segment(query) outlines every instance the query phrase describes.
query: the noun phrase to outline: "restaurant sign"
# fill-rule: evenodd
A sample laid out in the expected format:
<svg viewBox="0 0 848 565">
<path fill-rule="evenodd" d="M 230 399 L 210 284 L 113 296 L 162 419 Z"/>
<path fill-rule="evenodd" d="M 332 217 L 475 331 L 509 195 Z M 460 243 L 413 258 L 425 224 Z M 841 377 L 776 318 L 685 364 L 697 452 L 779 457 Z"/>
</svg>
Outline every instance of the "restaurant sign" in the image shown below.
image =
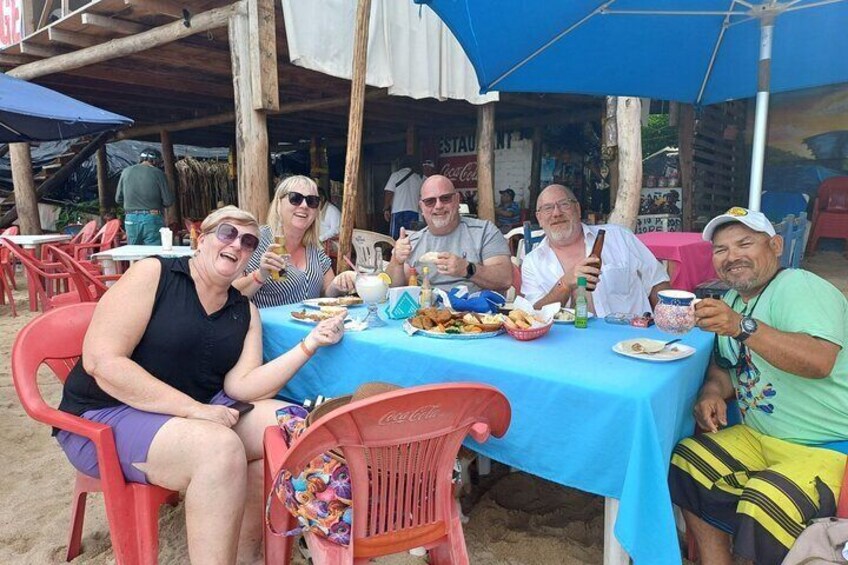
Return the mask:
<svg viewBox="0 0 848 565">
<path fill-rule="evenodd" d="M 23 0 L 0 0 L 0 48 L 4 48 L 20 42 L 22 38 L 22 25 L 23 21 L 22 14 L 22 4 Z"/>
</svg>

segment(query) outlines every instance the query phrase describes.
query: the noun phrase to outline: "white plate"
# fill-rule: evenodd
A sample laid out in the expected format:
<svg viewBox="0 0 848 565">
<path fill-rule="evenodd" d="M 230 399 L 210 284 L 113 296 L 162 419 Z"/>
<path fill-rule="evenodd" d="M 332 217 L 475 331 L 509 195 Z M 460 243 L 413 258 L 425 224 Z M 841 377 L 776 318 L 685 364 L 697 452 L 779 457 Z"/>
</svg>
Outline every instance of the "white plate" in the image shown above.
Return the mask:
<svg viewBox="0 0 848 565">
<path fill-rule="evenodd" d="M 359 331 L 361 329 L 358 325 L 359 322 L 348 316 L 344 321 L 344 325 L 347 330 Z M 306 319 L 301 319 L 290 316 L 291 321 L 298 323 L 310 325 L 316 325 L 320 322 L 314 320 Z"/>
<path fill-rule="evenodd" d="M 503 328 L 493 332 L 469 333 L 445 333 L 428 331 L 416 328 L 407 320 L 404 320 L 403 329 L 410 335 L 421 335 L 437 339 L 460 340 L 469 340 L 490 338 L 499 335 L 504 332 Z"/>
<path fill-rule="evenodd" d="M 339 306 L 336 302 L 339 298 L 326 297 L 321 298 L 317 298 L 309 299 L 302 301 L 302 305 L 306 307 L 315 309 L 319 309 L 323 306 Z M 364 305 L 364 303 L 360 303 L 358 304 L 348 305 L 342 307 L 351 308 L 356 308 Z"/>
<path fill-rule="evenodd" d="M 694 354 L 696 350 L 692 347 L 681 343 L 672 344 L 659 353 L 653 354 L 638 353 L 632 350 L 632 345 L 635 343 L 652 344 L 656 346 L 664 344 L 666 340 L 657 340 L 645 338 L 638 338 L 623 341 L 616 343 L 612 348 L 613 351 L 622 355 L 647 361 L 660 362 L 667 362 L 682 359 L 690 356 Z"/>
<path fill-rule="evenodd" d="M 554 324 L 574 324 L 574 319 L 568 320 L 560 320 L 554 317 Z M 574 308 L 563 308 L 559 311 L 567 311 L 574 315 Z M 591 312 L 588 312 L 588 319 L 592 319 L 595 318 L 595 314 Z"/>
</svg>

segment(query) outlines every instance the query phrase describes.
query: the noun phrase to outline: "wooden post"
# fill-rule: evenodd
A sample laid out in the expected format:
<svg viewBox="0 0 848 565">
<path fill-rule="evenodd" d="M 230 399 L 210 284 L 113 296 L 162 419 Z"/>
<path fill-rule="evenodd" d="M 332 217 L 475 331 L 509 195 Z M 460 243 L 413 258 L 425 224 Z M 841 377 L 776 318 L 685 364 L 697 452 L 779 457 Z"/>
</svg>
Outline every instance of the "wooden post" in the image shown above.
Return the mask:
<svg viewBox="0 0 848 565">
<path fill-rule="evenodd" d="M 30 143 L 11 143 L 9 151 L 16 208 L 19 220 L 21 234 L 32 235 L 38 235 L 42 233 L 38 208 L 38 200 L 33 179 Z"/>
<path fill-rule="evenodd" d="M 418 144 L 417 133 L 415 125 L 411 123 L 407 125 L 406 134 L 406 155 L 414 156 L 418 156 Z"/>
<path fill-rule="evenodd" d="M 608 222 L 621 225 L 631 230 L 635 230 L 641 195 L 642 173 L 641 116 L 641 99 L 632 97 L 617 97 L 617 109 L 616 116 L 618 136 L 618 188 L 610 217 Z"/>
<path fill-rule="evenodd" d="M 341 256 L 350 254 L 352 232 L 356 219 L 356 209 L 360 176 L 360 161 L 362 153 L 362 137 L 368 37 L 371 6 L 371 0 L 359 0 L 357 7 L 354 34 L 350 107 L 342 207 L 342 214 L 340 230 L 339 252 Z M 338 261 L 339 271 L 347 270 L 346 262 Z"/>
<path fill-rule="evenodd" d="M 275 15 L 275 0 L 248 0 L 249 50 L 252 58 L 250 71 L 251 81 L 252 106 L 254 110 L 260 110 L 269 111 L 278 110 L 280 105 L 278 80 Z"/>
<path fill-rule="evenodd" d="M 175 157 L 170 133 L 166 130 L 160 130 L 160 138 L 163 160 L 163 166 L 165 175 L 170 189 L 175 198 L 173 205 L 167 209 L 165 220 L 166 225 L 175 222 L 181 230 L 182 224 L 182 219 L 179 188 L 175 166 Z"/>
<path fill-rule="evenodd" d="M 495 104 L 491 102 L 478 107 L 477 118 L 477 134 L 476 138 L 478 171 L 477 194 L 477 214 L 479 218 L 495 222 L 494 203 L 494 158 L 495 136 Z"/>
<path fill-rule="evenodd" d="M 96 156 L 96 169 L 98 190 L 99 210 L 101 216 L 108 212 L 114 211 L 115 205 L 115 194 L 110 191 L 108 180 L 108 162 L 106 144 L 97 149 Z"/>
<path fill-rule="evenodd" d="M 35 21 L 33 0 L 24 0 L 21 4 L 22 33 L 21 37 L 24 38 L 35 32 L 37 22 Z"/>
<path fill-rule="evenodd" d="M 695 213 L 694 192 L 694 160 L 695 115 L 693 105 L 680 105 L 678 120 L 679 166 L 679 175 L 682 191 L 682 230 L 691 232 L 694 228 Z"/>
<path fill-rule="evenodd" d="M 537 126 L 533 128 L 532 147 L 531 177 L 529 189 L 529 200 L 528 205 L 531 218 L 535 211 L 537 198 L 541 190 L 541 163 L 543 140 L 543 127 Z M 568 187 L 573 189 L 575 187 Z"/>
<path fill-rule="evenodd" d="M 266 217 L 269 204 L 269 146 L 266 114 L 253 108 L 252 66 L 259 63 L 259 54 L 250 52 L 249 25 L 248 16 L 243 4 L 239 4 L 240 8 L 230 19 L 229 30 L 229 41 L 233 74 L 236 127 L 237 175 L 237 190 L 239 207 L 252 213 L 262 222 Z"/>
</svg>

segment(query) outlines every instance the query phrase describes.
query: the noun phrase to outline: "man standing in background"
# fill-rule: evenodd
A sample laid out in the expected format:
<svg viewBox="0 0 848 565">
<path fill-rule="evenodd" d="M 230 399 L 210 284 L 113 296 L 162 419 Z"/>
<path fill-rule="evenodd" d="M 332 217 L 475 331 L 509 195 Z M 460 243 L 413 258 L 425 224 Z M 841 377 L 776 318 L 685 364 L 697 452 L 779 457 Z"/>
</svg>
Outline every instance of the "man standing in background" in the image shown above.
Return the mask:
<svg viewBox="0 0 848 565">
<path fill-rule="evenodd" d="M 384 216 L 387 222 L 390 222 L 390 234 L 392 238 L 398 239 L 401 227 L 409 230 L 413 229 L 413 223 L 417 222 L 419 218 L 418 207 L 421 187 L 423 180 L 420 163 L 414 156 L 406 156 L 400 159 L 400 169 L 391 175 L 384 189 Z"/>
<path fill-rule="evenodd" d="M 124 226 L 127 234 L 127 244 L 132 245 L 159 245 L 161 240 L 159 231 L 164 225 L 163 215 L 164 209 L 174 204 L 174 196 L 169 188 L 165 174 L 159 168 L 162 161 L 161 153 L 155 149 L 146 149 L 140 153 L 139 164 L 128 167 L 122 171 L 117 188 L 116 202 L 124 206 L 125 214 Z"/>
</svg>

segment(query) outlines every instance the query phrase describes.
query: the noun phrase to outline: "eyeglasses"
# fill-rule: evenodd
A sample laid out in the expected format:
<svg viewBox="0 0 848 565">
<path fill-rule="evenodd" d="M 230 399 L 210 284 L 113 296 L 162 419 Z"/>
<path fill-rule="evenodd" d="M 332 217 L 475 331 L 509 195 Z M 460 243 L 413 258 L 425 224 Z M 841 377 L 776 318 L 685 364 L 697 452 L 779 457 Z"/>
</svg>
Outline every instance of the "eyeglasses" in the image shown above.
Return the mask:
<svg viewBox="0 0 848 565">
<path fill-rule="evenodd" d="M 428 208 L 435 206 L 437 200 L 443 204 L 451 203 L 457 193 L 453 193 L 443 194 L 437 197 L 432 197 L 421 199 L 421 203 Z"/>
<path fill-rule="evenodd" d="M 289 203 L 295 206 L 300 206 L 305 199 L 308 208 L 317 209 L 320 204 L 320 197 L 315 195 L 305 195 L 298 192 L 290 191 L 285 195 L 288 199 Z"/>
<path fill-rule="evenodd" d="M 250 252 L 255 251 L 259 244 L 259 238 L 251 233 L 245 233 L 239 234 L 239 230 L 233 225 L 227 223 L 223 223 L 218 225 L 215 231 L 215 235 L 220 242 L 228 245 L 240 238 L 241 247 Z"/>
<path fill-rule="evenodd" d="M 573 209 L 576 204 L 577 204 L 577 200 L 573 199 L 565 199 L 552 204 L 547 204 L 537 208 L 537 213 L 544 215 L 547 215 L 553 213 L 554 209 L 558 209 L 562 211 L 567 211 Z"/>
</svg>

